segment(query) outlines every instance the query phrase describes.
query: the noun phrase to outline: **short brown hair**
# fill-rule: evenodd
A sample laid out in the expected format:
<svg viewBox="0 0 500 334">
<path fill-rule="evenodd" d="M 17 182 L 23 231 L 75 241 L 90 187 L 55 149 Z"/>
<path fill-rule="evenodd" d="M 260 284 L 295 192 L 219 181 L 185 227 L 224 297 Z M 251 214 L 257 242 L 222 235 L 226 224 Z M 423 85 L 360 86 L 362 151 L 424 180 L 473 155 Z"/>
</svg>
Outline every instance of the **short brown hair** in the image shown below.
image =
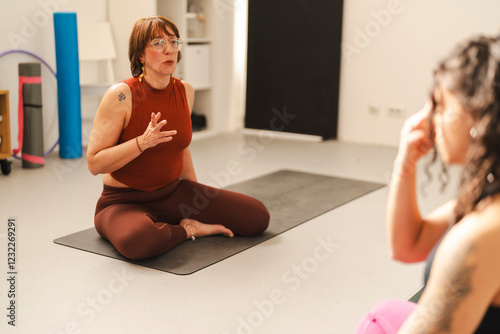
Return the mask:
<svg viewBox="0 0 500 334">
<path fill-rule="evenodd" d="M 140 58 L 142 56 L 147 45 L 151 40 L 162 32 L 170 36 L 173 36 L 168 32 L 167 27 L 172 30 L 177 38 L 180 38 L 179 30 L 175 24 L 170 20 L 161 16 L 149 16 L 151 17 L 139 19 L 134 25 L 129 41 L 129 57 L 131 70 L 133 77 L 138 77 L 142 72 L 142 66 Z M 180 50 L 178 53 L 177 63 L 181 60 L 182 56 Z"/>
</svg>

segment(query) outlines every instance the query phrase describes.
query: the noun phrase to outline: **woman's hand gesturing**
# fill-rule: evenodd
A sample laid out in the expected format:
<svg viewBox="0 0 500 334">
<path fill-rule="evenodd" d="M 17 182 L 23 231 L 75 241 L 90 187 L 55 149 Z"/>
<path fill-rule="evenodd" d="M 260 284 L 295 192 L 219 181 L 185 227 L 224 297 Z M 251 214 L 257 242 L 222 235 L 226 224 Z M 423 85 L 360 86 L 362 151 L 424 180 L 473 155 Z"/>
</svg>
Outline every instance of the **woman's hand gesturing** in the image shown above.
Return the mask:
<svg viewBox="0 0 500 334">
<path fill-rule="evenodd" d="M 426 155 L 432 148 L 432 143 L 430 135 L 431 130 L 429 121 L 431 116 L 432 104 L 428 102 L 423 109 L 413 115 L 406 120 L 401 132 L 400 142 L 398 156 L 396 160 L 399 166 L 397 166 L 400 172 L 406 173 L 410 173 L 414 172 L 415 167 L 419 159 Z"/>
<path fill-rule="evenodd" d="M 165 120 L 158 122 L 161 116 L 160 112 L 156 113 L 158 114 L 152 113 L 151 116 L 151 120 L 147 128 L 143 134 L 138 137 L 138 142 L 140 147 L 143 151 L 149 148 L 155 147 L 158 144 L 170 141 L 174 138 L 172 137 L 177 134 L 177 130 L 163 131 L 159 131 L 167 124 L 167 120 Z"/>
</svg>

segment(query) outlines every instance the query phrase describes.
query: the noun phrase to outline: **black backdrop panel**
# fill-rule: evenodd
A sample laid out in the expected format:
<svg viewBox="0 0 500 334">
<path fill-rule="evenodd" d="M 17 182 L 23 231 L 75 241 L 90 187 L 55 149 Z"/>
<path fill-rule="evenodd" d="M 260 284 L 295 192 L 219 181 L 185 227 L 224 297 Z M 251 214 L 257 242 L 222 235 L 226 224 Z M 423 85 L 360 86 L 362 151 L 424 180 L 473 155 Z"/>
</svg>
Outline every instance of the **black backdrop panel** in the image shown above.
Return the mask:
<svg viewBox="0 0 500 334">
<path fill-rule="evenodd" d="M 247 84 L 245 127 L 255 129 L 263 129 L 321 136 L 325 138 L 336 138 L 337 130 L 341 43 L 342 13 L 342 0 L 249 0 L 248 37 Z"/>
</svg>

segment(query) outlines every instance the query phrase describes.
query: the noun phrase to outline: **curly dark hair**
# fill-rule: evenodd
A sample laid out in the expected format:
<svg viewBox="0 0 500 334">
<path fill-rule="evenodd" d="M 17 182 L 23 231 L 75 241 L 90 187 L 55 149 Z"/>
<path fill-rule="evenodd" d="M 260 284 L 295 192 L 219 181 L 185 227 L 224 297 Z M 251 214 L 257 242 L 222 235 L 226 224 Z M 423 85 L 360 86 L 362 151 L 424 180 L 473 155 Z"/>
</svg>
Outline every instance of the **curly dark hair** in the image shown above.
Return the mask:
<svg viewBox="0 0 500 334">
<path fill-rule="evenodd" d="M 456 223 L 473 210 L 481 200 L 490 195 L 500 192 L 500 41 L 499 37 L 491 37 L 479 36 L 458 45 L 450 55 L 440 63 L 435 73 L 435 86 L 443 87 L 455 95 L 465 110 L 470 113 L 476 125 L 476 135 L 471 140 L 470 148 L 466 156 L 461 177 L 457 201 L 451 222 Z M 434 134 L 431 132 L 431 139 L 434 143 Z M 436 103 L 433 95 L 432 100 L 435 108 Z"/>
<path fill-rule="evenodd" d="M 151 16 L 151 17 L 139 19 L 134 25 L 129 40 L 129 57 L 131 70 L 133 77 L 138 77 L 142 72 L 142 66 L 140 58 L 142 56 L 147 45 L 153 38 L 163 32 L 169 36 L 173 36 L 168 32 L 167 27 L 171 29 L 176 37 L 180 39 L 180 34 L 176 25 L 170 20 L 161 16 Z M 181 60 L 182 56 L 181 51 L 178 52 L 177 63 Z"/>
</svg>

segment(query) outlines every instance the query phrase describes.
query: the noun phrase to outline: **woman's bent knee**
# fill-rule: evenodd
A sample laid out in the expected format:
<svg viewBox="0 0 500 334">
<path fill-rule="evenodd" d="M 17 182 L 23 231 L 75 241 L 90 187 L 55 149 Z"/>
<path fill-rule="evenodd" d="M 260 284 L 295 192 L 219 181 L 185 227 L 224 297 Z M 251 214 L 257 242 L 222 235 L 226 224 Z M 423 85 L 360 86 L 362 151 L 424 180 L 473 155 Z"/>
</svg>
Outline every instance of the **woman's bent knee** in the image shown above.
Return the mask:
<svg viewBox="0 0 500 334">
<path fill-rule="evenodd" d="M 113 244 L 119 253 L 125 257 L 132 260 L 140 260 L 148 258 L 152 256 L 152 250 L 150 244 L 141 242 L 137 236 L 131 235 L 127 235 L 115 240 Z"/>
<path fill-rule="evenodd" d="M 270 214 L 266 207 L 259 201 L 255 200 L 260 205 L 256 205 L 252 212 L 247 216 L 248 221 L 245 225 L 247 230 L 239 235 L 246 236 L 255 236 L 260 234 L 267 230 L 269 226 L 270 220 Z"/>
</svg>

